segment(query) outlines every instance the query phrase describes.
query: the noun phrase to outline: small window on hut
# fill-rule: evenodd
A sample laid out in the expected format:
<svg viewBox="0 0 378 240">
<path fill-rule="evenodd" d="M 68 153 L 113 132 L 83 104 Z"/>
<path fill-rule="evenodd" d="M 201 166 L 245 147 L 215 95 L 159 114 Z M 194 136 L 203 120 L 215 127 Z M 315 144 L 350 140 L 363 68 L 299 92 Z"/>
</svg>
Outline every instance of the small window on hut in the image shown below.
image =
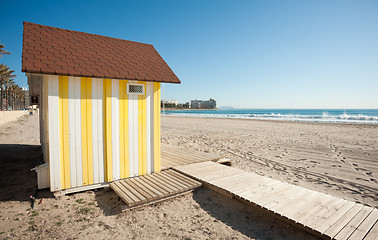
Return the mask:
<svg viewBox="0 0 378 240">
<path fill-rule="evenodd" d="M 144 95 L 144 84 L 127 84 L 127 94 L 132 95 Z"/>
</svg>

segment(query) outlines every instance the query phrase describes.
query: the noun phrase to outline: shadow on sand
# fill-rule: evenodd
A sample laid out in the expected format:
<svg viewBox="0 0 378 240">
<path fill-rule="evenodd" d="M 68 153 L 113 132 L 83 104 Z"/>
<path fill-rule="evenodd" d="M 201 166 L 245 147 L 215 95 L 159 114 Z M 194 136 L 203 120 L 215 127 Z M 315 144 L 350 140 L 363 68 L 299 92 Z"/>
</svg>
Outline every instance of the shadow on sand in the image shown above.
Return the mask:
<svg viewBox="0 0 378 240">
<path fill-rule="evenodd" d="M 42 154 L 40 145 L 5 144 L 0 144 L 0 192 L 1 190 L 0 201 L 30 201 L 30 195 L 35 196 L 37 191 L 37 177 L 35 171 L 31 171 L 29 170 L 42 163 L 43 163 Z M 49 191 L 41 191 L 41 195 L 44 197 L 54 197 Z"/>
<path fill-rule="evenodd" d="M 117 215 L 121 213 L 121 206 L 125 204 L 117 194 L 109 187 L 104 187 L 106 188 L 95 190 L 94 189 L 95 196 L 98 206 L 103 212 L 106 216 L 112 216 Z"/>
<path fill-rule="evenodd" d="M 193 198 L 200 206 L 204 210 L 217 220 L 222 222 L 234 229 L 251 238 L 256 239 L 309 239 L 316 239 L 303 232 L 303 237 L 295 227 L 285 223 L 261 210 L 245 204 L 235 199 L 231 199 L 211 190 L 202 187 L 193 193 Z"/>
</svg>

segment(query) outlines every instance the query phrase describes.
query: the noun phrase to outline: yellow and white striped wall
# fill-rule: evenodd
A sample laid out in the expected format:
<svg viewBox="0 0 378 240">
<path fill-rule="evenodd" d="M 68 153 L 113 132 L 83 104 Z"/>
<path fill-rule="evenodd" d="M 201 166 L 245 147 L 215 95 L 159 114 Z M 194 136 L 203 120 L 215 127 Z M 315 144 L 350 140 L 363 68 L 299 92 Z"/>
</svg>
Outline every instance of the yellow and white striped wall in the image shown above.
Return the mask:
<svg viewBox="0 0 378 240">
<path fill-rule="evenodd" d="M 123 80 L 45 75 L 43 80 L 42 88 L 45 92 L 47 104 L 45 102 L 45 125 L 47 129 L 44 140 L 48 144 L 43 144 L 48 158 L 50 169 L 50 190 L 54 191 L 107 182 L 160 171 L 161 164 L 160 151 L 160 83 Z M 142 84 L 144 88 L 144 95 L 128 94 L 127 89 L 128 84 Z"/>
</svg>

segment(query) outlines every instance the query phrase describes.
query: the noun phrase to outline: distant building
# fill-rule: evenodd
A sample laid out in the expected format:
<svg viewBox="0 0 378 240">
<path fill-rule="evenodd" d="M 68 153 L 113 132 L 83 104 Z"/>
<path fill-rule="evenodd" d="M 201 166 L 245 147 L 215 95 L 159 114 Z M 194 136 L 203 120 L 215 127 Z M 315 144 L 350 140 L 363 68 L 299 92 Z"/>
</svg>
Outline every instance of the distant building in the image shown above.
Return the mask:
<svg viewBox="0 0 378 240">
<path fill-rule="evenodd" d="M 161 103 L 161 107 L 172 108 L 176 108 L 178 105 L 178 101 L 176 100 L 162 100 Z"/>
<path fill-rule="evenodd" d="M 190 109 L 190 103 L 188 102 L 184 103 L 179 103 L 177 106 L 178 109 Z"/>
<path fill-rule="evenodd" d="M 164 104 L 167 104 L 178 105 L 178 101 L 176 100 L 162 100 L 163 105 Z"/>
<path fill-rule="evenodd" d="M 200 100 L 194 99 L 196 100 L 191 100 L 190 107 L 190 108 L 195 109 L 215 109 L 216 107 L 216 100 L 211 98 L 208 100 Z"/>
<path fill-rule="evenodd" d="M 30 100 L 29 91 L 27 87 L 22 87 L 22 91 L 24 92 L 24 108 L 28 108 L 30 105 Z"/>
</svg>

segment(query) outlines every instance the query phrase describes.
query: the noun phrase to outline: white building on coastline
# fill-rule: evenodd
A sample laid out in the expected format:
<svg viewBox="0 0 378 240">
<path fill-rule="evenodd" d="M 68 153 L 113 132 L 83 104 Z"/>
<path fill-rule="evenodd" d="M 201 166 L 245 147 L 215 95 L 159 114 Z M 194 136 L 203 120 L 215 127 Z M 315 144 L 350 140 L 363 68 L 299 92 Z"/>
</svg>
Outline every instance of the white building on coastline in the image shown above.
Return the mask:
<svg viewBox="0 0 378 240">
<path fill-rule="evenodd" d="M 216 100 L 211 98 L 208 100 L 200 100 L 194 99 L 196 100 L 191 100 L 190 107 L 193 109 L 215 109 L 216 107 Z"/>
</svg>

